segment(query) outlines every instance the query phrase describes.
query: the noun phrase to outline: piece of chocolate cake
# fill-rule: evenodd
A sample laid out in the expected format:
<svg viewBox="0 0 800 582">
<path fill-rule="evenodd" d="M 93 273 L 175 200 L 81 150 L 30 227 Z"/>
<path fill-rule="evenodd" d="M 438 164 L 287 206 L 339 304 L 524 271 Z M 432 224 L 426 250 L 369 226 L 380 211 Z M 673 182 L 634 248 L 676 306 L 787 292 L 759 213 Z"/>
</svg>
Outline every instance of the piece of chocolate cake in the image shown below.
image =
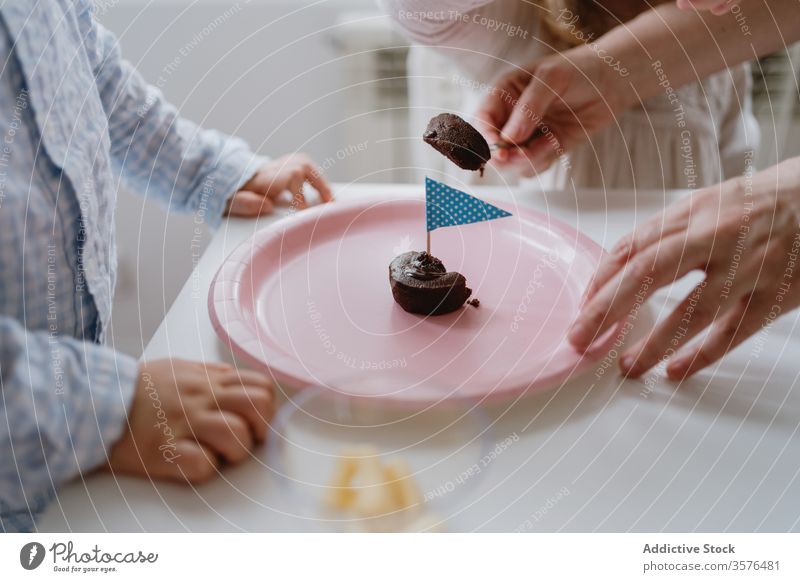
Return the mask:
<svg viewBox="0 0 800 582">
<path fill-rule="evenodd" d="M 448 113 L 443 113 L 431 119 L 423 136 L 424 141 L 429 144 L 461 168 L 466 170 L 479 171 L 483 175 L 484 169 L 491 157 L 491 152 L 488 144 L 482 135 L 471 125 L 458 116 Z"/>
<path fill-rule="evenodd" d="M 466 278 L 458 272 L 448 272 L 440 260 L 425 252 L 410 251 L 397 256 L 389 265 L 389 275 L 392 293 L 396 302 L 407 312 L 426 315 L 439 315 L 449 313 L 461 307 L 473 292 L 466 285 Z"/>
</svg>

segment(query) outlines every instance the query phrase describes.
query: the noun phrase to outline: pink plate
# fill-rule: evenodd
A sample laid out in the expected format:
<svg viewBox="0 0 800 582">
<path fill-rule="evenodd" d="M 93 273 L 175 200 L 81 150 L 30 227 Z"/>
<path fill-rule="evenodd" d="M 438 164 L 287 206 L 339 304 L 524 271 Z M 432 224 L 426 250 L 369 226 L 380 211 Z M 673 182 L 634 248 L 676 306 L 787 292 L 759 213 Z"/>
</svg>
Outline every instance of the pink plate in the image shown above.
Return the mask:
<svg viewBox="0 0 800 582">
<path fill-rule="evenodd" d="M 466 306 L 445 316 L 424 317 L 407 313 L 393 301 L 388 278 L 388 263 L 401 252 L 425 248 L 424 201 L 416 196 L 358 198 L 336 202 L 299 213 L 261 231 L 234 250 L 217 273 L 209 294 L 209 310 L 216 332 L 231 349 L 259 367 L 268 369 L 277 380 L 299 388 L 313 384 L 327 385 L 352 394 L 421 403 L 457 398 L 480 399 L 517 396 L 522 392 L 550 387 L 585 369 L 608 351 L 614 339 L 612 330 L 585 355 L 575 352 L 564 339 L 574 315 L 603 250 L 586 236 L 545 215 L 509 202 L 491 202 L 515 214 L 511 217 L 432 232 L 432 251 L 449 269 L 463 273 L 481 306 Z"/>
</svg>

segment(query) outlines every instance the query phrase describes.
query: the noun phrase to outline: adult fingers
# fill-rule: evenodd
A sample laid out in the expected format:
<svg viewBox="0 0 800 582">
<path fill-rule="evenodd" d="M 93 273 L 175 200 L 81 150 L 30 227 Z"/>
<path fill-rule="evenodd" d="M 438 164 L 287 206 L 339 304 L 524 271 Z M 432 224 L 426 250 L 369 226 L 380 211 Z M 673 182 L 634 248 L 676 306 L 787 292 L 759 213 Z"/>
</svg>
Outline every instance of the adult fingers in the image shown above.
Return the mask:
<svg viewBox="0 0 800 582">
<path fill-rule="evenodd" d="M 502 142 L 500 134 L 500 127 L 496 118 L 497 113 L 492 109 L 490 105 L 484 105 L 484 107 L 475 114 L 478 127 L 486 140 L 490 144 L 496 144 Z M 499 155 L 504 153 L 502 149 L 498 149 L 493 155 L 498 159 L 506 157 Z"/>
<path fill-rule="evenodd" d="M 732 0 L 724 0 L 714 6 L 710 9 L 711 13 L 716 16 L 720 16 L 725 14 L 729 12 L 734 4 L 738 4 L 739 3 Z"/>
<path fill-rule="evenodd" d="M 245 420 L 239 415 L 223 410 L 213 411 L 209 410 L 200 414 L 196 420 L 192 422 L 192 427 L 196 440 L 207 447 L 230 463 L 237 463 L 245 459 L 254 445 L 254 438 Z"/>
<path fill-rule="evenodd" d="M 513 97 L 514 91 L 510 77 L 499 81 L 498 85 L 483 101 L 475 115 L 477 126 L 489 144 L 498 144 L 503 142 L 500 132 L 502 128 L 508 121 L 511 109 L 515 101 Z M 492 154 L 495 160 L 504 161 L 507 157 L 507 151 L 499 149 Z"/>
<path fill-rule="evenodd" d="M 723 316 L 712 328 L 708 335 L 698 344 L 685 349 L 674 357 L 667 366 L 667 373 L 670 378 L 678 380 L 692 375 L 720 359 L 728 352 L 760 330 L 768 320 L 764 307 L 764 297 L 754 294 L 740 298 L 738 305 Z"/>
<path fill-rule="evenodd" d="M 535 75 L 523 92 L 513 109 L 508 121 L 502 129 L 501 136 L 504 141 L 513 144 L 521 144 L 531 137 L 536 129 L 540 125 L 545 114 L 556 97 L 554 90 L 543 80 Z"/>
<path fill-rule="evenodd" d="M 620 367 L 626 376 L 636 378 L 657 364 L 660 360 L 672 356 L 684 345 L 718 319 L 736 303 L 734 297 L 724 301 L 720 300 L 721 282 L 704 280 L 697 285 L 692 291 L 651 333 L 625 352 L 620 359 Z"/>
<path fill-rule="evenodd" d="M 667 208 L 664 212 L 648 219 L 636 227 L 634 231 L 617 242 L 610 252 L 605 254 L 586 291 L 584 300 L 587 301 L 626 265 L 631 258 L 670 235 L 677 233 L 685 229 L 688 223 L 688 216 L 686 199 Z"/>
<path fill-rule="evenodd" d="M 507 152 L 506 161 L 499 164 L 499 166 L 516 164 L 524 168 L 526 175 L 531 176 L 548 169 L 560 156 L 564 151 L 558 138 L 553 131 L 548 129 L 547 133 L 534 139 L 523 146 L 511 146 L 502 149 Z"/>
<path fill-rule="evenodd" d="M 683 276 L 705 261 L 702 241 L 687 240 L 684 234 L 676 234 L 664 240 L 662 244 L 652 245 L 629 261 L 621 271 L 589 300 L 583 306 L 568 336 L 570 342 L 578 349 L 585 349 L 598 337 L 608 329 L 638 307 L 657 289 Z"/>
</svg>

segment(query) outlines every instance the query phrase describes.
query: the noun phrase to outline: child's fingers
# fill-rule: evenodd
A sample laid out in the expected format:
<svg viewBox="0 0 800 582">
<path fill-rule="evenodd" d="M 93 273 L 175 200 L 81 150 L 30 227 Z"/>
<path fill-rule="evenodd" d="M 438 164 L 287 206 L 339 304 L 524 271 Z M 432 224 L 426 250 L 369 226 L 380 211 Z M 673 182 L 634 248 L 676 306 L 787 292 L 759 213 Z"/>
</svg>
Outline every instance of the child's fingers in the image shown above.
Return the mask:
<svg viewBox="0 0 800 582">
<path fill-rule="evenodd" d="M 267 424 L 273 413 L 273 400 L 270 392 L 261 388 L 249 386 L 227 387 L 216 394 L 217 406 L 221 409 L 237 415 L 246 421 L 256 441 L 263 442 L 267 435 Z"/>
<path fill-rule="evenodd" d="M 305 180 L 305 176 L 299 173 L 290 180 L 288 187 L 288 191 L 292 194 L 293 200 L 292 204 L 297 208 L 304 209 L 308 207 L 308 204 L 303 191 Z"/>
<path fill-rule="evenodd" d="M 220 383 L 225 386 L 242 385 L 247 385 L 265 388 L 271 391 L 273 385 L 269 376 L 256 371 L 240 368 L 234 368 L 225 371 L 219 378 Z"/>
<path fill-rule="evenodd" d="M 325 202 L 329 202 L 333 200 L 333 194 L 330 186 L 323 176 L 321 170 L 312 164 L 310 164 L 307 170 L 306 179 L 319 194 L 322 201 Z"/>
<path fill-rule="evenodd" d="M 164 456 L 164 462 L 160 464 L 160 470 L 165 472 L 161 476 L 195 484 L 203 483 L 216 476 L 219 470 L 219 459 L 214 452 L 196 441 L 187 439 L 181 439 L 176 442 L 174 452 Z"/>
<path fill-rule="evenodd" d="M 243 190 L 236 193 L 231 200 L 228 215 L 249 217 L 270 214 L 274 207 L 272 201 L 266 196 L 250 191 Z"/>
<path fill-rule="evenodd" d="M 222 410 L 213 411 L 209 410 L 202 413 L 192 424 L 194 435 L 198 442 L 204 445 L 230 463 L 239 463 L 247 457 L 254 445 L 254 438 L 245 420 L 239 415 Z"/>
<path fill-rule="evenodd" d="M 228 372 L 234 369 L 232 365 L 222 362 L 203 362 L 202 365 L 207 369 L 216 371 L 221 372 Z"/>
</svg>

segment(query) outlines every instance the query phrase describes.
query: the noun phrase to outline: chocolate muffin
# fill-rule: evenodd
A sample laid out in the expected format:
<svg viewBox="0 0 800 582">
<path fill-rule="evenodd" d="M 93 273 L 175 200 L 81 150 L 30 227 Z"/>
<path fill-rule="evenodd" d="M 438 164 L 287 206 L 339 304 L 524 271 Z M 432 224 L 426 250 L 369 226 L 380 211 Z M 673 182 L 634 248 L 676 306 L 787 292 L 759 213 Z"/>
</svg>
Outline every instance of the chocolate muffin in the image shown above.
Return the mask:
<svg viewBox="0 0 800 582">
<path fill-rule="evenodd" d="M 458 116 L 448 113 L 443 113 L 431 119 L 423 136 L 423 140 L 449 159 L 462 169 L 478 171 L 483 175 L 484 169 L 491 157 L 491 152 L 488 144 L 484 138 L 475 128 Z"/>
<path fill-rule="evenodd" d="M 458 272 L 448 272 L 440 260 L 425 252 L 410 251 L 397 256 L 389 265 L 389 276 L 392 293 L 396 302 L 407 312 L 426 315 L 440 315 L 449 313 L 461 307 L 470 296 L 473 291 L 466 286 L 466 278 Z"/>
</svg>

